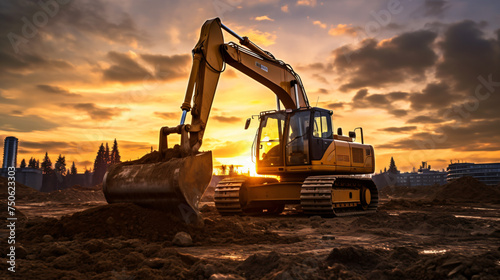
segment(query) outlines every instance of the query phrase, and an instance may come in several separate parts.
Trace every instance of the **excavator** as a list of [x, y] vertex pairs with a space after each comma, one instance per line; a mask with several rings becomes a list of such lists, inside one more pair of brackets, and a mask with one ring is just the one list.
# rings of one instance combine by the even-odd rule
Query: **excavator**
[[[200, 152], [220, 74], [229, 65], [268, 88], [276, 96], [277, 109], [260, 112], [258, 116], [259, 126], [252, 147], [252, 154], [258, 174], [271, 176], [252, 177], [246, 176], [237, 176], [224, 179], [217, 184], [214, 195], [215, 205], [220, 215], [263, 214], [280, 214], [287, 205], [296, 205], [299, 210], [308, 215], [339, 216], [364, 214], [376, 211], [378, 203], [378, 190], [368, 175], [374, 172], [375, 159], [373, 146], [364, 144], [363, 129], [359, 127], [362, 143], [356, 142], [356, 129], [345, 136], [340, 127], [334, 135], [332, 121], [333, 111], [310, 106], [302, 81], [291, 66], [261, 48], [246, 37], [242, 37], [222, 23], [218, 17], [206, 21], [202, 26], [199, 40], [193, 50], [193, 61], [179, 125], [160, 128], [159, 151], [163, 159], [154, 163], [142, 163], [114, 166], [107, 170], [103, 184], [103, 190], [108, 203], [129, 202], [170, 211], [198, 213], [198, 204], [211, 179], [213, 170], [211, 151]], [[179, 157], [169, 159], [168, 137], [172, 134], [180, 134]], [[239, 43], [224, 42], [223, 30], [238, 39]], [[187, 112], [191, 112], [191, 124], [185, 124]], [[250, 126], [250, 117], [245, 124], [245, 130]]]

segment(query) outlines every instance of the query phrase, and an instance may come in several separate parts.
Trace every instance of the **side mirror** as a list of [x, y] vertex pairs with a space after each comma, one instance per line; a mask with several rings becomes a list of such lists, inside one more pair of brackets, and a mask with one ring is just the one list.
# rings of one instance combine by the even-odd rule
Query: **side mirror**
[[248, 118], [246, 121], [245, 126], [245, 130], [249, 128], [247, 127], [249, 127], [251, 122], [251, 118]]
[[352, 138], [356, 138], [356, 133], [354, 131], [350, 131], [349, 133], [349, 137]]
[[337, 130], [337, 133], [339, 136], [343, 135], [342, 130], [343, 129], [339, 127]]

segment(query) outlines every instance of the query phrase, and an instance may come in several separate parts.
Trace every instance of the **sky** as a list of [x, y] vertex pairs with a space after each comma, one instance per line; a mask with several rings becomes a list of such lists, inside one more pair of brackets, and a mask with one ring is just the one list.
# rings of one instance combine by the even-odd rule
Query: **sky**
[[[446, 168], [451, 160], [481, 163], [500, 162], [500, 1], [390, 0], [364, 1], [275, 0], [138, 1], [43, 0], [39, 1], [0, 1], [0, 137], [14, 136], [19, 139], [18, 162], [33, 157], [41, 160], [47, 151], [53, 163], [59, 154], [65, 155], [68, 166], [74, 161], [80, 172], [92, 166], [99, 145], [117, 140], [123, 160], [136, 159], [158, 146], [159, 128], [178, 125], [191, 64], [191, 51], [197, 41], [204, 20], [216, 17], [240, 35], [245, 36], [291, 65], [301, 77], [311, 105], [333, 110], [333, 128], [343, 127], [344, 133], [363, 126], [365, 142], [374, 146], [377, 172], [387, 166], [393, 156], [400, 171], [408, 171], [426, 161], [435, 169]], [[255, 119], [248, 130], [244, 130], [245, 119], [260, 112], [277, 108], [275, 95], [263, 86], [229, 66], [221, 76], [201, 150], [213, 150], [214, 164], [236, 164], [248, 168], [252, 165], [250, 151], [258, 123]], [[225, 42], [237, 40], [225, 32]], [[171, 144], [179, 139], [168, 139]]]

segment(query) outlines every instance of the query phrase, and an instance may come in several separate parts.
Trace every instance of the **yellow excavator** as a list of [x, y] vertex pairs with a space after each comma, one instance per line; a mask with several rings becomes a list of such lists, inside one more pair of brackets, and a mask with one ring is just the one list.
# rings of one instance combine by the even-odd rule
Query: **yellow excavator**
[[[259, 114], [260, 125], [252, 146], [252, 155], [255, 161], [257, 173], [276, 177], [254, 177], [240, 176], [223, 179], [217, 185], [215, 191], [215, 206], [221, 215], [272, 213], [281, 213], [286, 205], [300, 205], [299, 209], [310, 215], [338, 216], [371, 213], [376, 210], [378, 203], [378, 192], [376, 186], [367, 174], [374, 172], [375, 160], [373, 146], [364, 144], [363, 129], [359, 128], [362, 142], [357, 144], [355, 131], [349, 132], [348, 136], [344, 136], [340, 127], [334, 135], [332, 121], [333, 111], [310, 106], [301, 79], [292, 67], [250, 41], [248, 37], [241, 37], [222, 23], [218, 17], [204, 22], [198, 42], [193, 50], [193, 62], [182, 110], [180, 125], [160, 128], [159, 151], [162, 157], [158, 162], [126, 164], [111, 167], [105, 175], [103, 190], [108, 203], [133, 202], [141, 205], [174, 211], [198, 213], [198, 204], [211, 179], [212, 173], [212, 158], [211, 151], [199, 153], [220, 75], [228, 64], [267, 87], [277, 96], [277, 110], [264, 111]], [[171, 157], [172, 150], [167, 147], [167, 136], [174, 133], [180, 134], [179, 157]], [[224, 43], [223, 30], [237, 38], [239, 43]], [[191, 124], [185, 124], [186, 115], [191, 110]], [[245, 124], [246, 130], [251, 122], [250, 117]]]

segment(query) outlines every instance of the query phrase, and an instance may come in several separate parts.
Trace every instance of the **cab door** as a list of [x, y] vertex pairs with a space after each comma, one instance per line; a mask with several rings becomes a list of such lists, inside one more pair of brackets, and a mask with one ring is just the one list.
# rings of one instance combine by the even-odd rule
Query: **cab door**
[[318, 111], [314, 112], [312, 124], [313, 125], [311, 147], [311, 160], [321, 160], [325, 153], [327, 149], [333, 141], [333, 132], [331, 123], [331, 119], [330, 115], [326, 112]]

